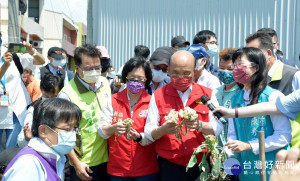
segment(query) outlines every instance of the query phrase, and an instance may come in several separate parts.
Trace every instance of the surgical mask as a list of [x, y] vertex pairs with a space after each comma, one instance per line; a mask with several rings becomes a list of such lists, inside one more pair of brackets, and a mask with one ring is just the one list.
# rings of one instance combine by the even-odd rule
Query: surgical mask
[[64, 66], [66, 63], [66, 59], [58, 60], [54, 58], [52, 58], [52, 65], [56, 67], [60, 66]]
[[152, 81], [157, 82], [161, 82], [167, 77], [167, 73], [165, 73], [161, 70], [158, 70], [152, 69]]
[[107, 76], [108, 77], [112, 79], [116, 76], [116, 72], [114, 71], [110, 72], [109, 72]]
[[83, 71], [83, 78], [82, 78], [85, 82], [90, 83], [94, 83], [98, 80], [101, 75], [101, 70], [92, 70], [88, 71]]
[[186, 50], [187, 50], [187, 47], [180, 47], [182, 48], [178, 48], [177, 51]]
[[229, 85], [227, 84], [231, 84], [235, 82], [235, 80], [234, 80], [232, 71], [219, 69], [218, 72], [218, 77], [223, 83]]
[[182, 92], [187, 90], [191, 84], [193, 80], [193, 77], [192, 76], [184, 77], [175, 76], [171, 76], [171, 81], [172, 85], [175, 89], [180, 91]]
[[233, 72], [233, 76], [236, 82], [243, 84], [247, 83], [251, 76], [252, 75], [248, 75], [246, 72], [247, 66], [243, 65], [237, 65], [236, 67], [235, 65]]
[[208, 44], [208, 49], [207, 54], [211, 57], [213, 57], [217, 55], [218, 51], [218, 46], [215, 44], [210, 44], [209, 46]]
[[145, 83], [132, 81], [128, 81], [127, 83], [127, 87], [131, 93], [136, 94], [140, 92], [144, 89], [145, 89]]
[[196, 64], [195, 69], [199, 71], [199, 70], [203, 69], [204, 65], [201, 65], [201, 63], [204, 58], [200, 58], [202, 59], [196, 60], [197, 61]]
[[[52, 149], [56, 151], [59, 155], [65, 155], [71, 152], [71, 150], [75, 147], [76, 143], [76, 133], [75, 131], [67, 132], [57, 132], [48, 126], [46, 126], [58, 135], [58, 141], [57, 145], [52, 145], [51, 146]], [[52, 142], [48, 139], [50, 142], [52, 144]]]

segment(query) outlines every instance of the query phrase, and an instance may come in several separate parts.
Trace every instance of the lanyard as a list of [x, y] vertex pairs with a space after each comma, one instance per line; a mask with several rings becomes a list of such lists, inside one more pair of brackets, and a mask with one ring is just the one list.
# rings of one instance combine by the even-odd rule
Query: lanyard
[[[6, 94], [6, 90], [5, 86], [6, 82], [6, 72], [3, 77], [3, 82], [1, 79], [0, 81], [3, 86], [4, 94]], [[1, 60], [2, 58], [2, 62], [4, 65], [4, 60], [2, 56]]]

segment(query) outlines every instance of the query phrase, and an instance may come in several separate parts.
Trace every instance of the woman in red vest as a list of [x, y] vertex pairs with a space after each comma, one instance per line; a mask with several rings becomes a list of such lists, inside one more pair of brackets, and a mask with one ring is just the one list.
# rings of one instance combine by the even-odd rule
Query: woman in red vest
[[[115, 94], [111, 97], [107, 97], [103, 109], [103, 115], [99, 123], [98, 130], [99, 135], [108, 140], [109, 146], [109, 159], [107, 168], [110, 175], [111, 181], [123, 181], [128, 180], [137, 181], [141, 180], [146, 181], [153, 181], [157, 180], [158, 165], [157, 160], [157, 156], [151, 141], [144, 137], [144, 130], [150, 99], [151, 96], [146, 92], [145, 87], [149, 84], [152, 79], [152, 73], [149, 65], [144, 58], [138, 57], [133, 57], [124, 66], [122, 73], [122, 81], [127, 83], [127, 88], [124, 90]], [[131, 118], [134, 122], [129, 131], [123, 124], [123, 121], [128, 118]]]

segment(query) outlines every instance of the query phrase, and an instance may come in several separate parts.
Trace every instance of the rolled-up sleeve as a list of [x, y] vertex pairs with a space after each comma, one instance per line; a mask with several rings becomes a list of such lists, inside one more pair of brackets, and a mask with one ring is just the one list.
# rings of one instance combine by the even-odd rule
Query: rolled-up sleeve
[[[223, 129], [223, 124], [218, 120], [216, 120], [212, 112], [210, 110], [209, 112], [209, 123], [212, 127], [214, 131], [216, 137], [220, 135]], [[212, 93], [211, 101], [214, 106], [217, 107], [219, 106], [218, 102], [215, 95], [213, 94]]]
[[279, 110], [290, 119], [293, 120], [295, 120], [297, 116], [299, 111], [300, 111], [300, 89], [299, 89], [294, 92], [290, 94], [287, 96], [281, 96], [277, 97], [276, 101], [276, 105]]
[[104, 99], [104, 102], [102, 112], [101, 118], [98, 124], [98, 128], [97, 129], [98, 133], [102, 138], [107, 139], [112, 135], [107, 135], [103, 133], [103, 129], [102, 131], [103, 126], [110, 125], [112, 124], [113, 112], [111, 97], [107, 95]]
[[145, 135], [146, 138], [154, 142], [155, 141], [152, 137], [152, 131], [157, 128], [159, 127], [160, 119], [160, 117], [158, 109], [155, 101], [155, 97], [153, 93], [150, 101], [148, 113], [145, 127], [144, 131]]

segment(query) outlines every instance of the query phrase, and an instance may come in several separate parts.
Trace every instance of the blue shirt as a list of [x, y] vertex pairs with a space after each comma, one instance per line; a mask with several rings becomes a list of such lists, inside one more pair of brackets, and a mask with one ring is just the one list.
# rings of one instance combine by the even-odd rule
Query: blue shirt
[[300, 111], [300, 89], [297, 90], [286, 96], [278, 97], [276, 100], [276, 105], [279, 110], [290, 119], [293, 120], [295, 120], [299, 111]]

